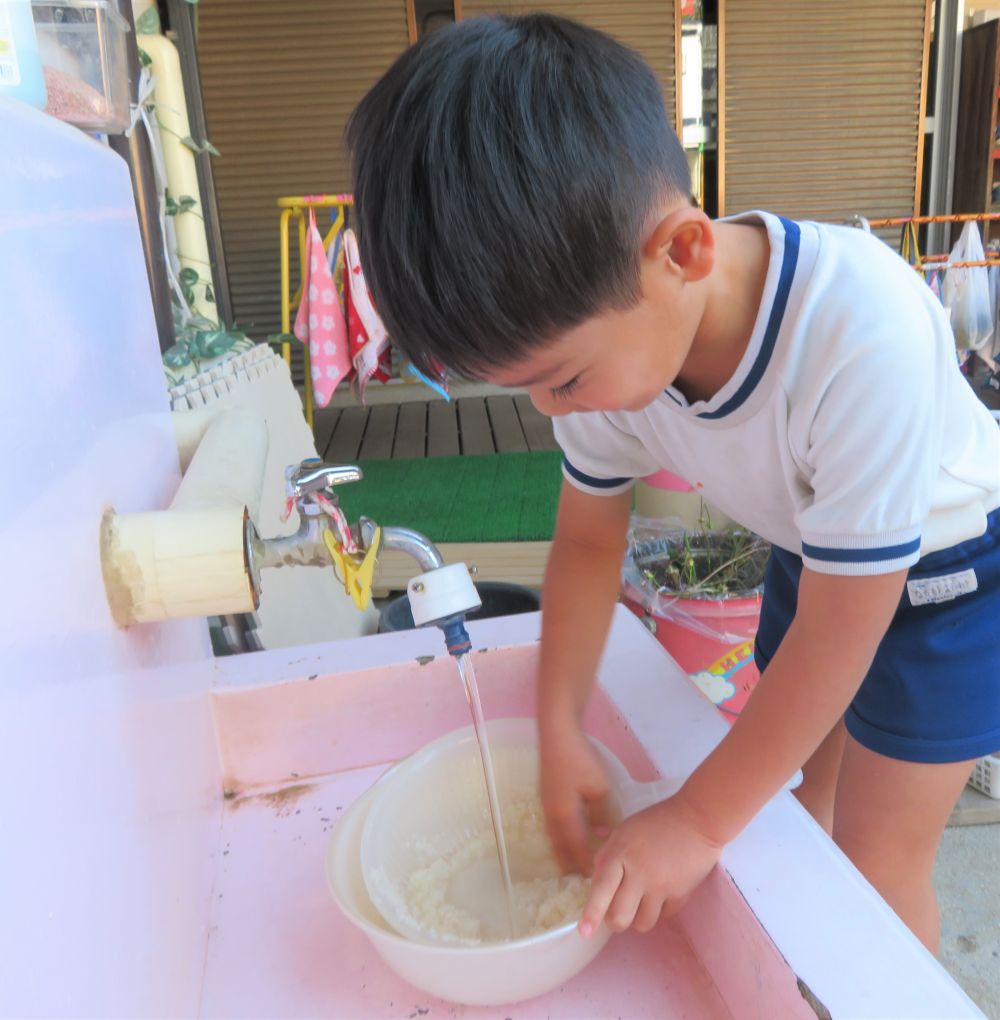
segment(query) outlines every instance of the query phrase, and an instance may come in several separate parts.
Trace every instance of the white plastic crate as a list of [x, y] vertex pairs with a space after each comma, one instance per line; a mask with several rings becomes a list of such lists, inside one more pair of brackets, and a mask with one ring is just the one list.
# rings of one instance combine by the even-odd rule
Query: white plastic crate
[[973, 771], [967, 784], [994, 799], [1000, 800], [1000, 750], [994, 755], [983, 756], [976, 761]]

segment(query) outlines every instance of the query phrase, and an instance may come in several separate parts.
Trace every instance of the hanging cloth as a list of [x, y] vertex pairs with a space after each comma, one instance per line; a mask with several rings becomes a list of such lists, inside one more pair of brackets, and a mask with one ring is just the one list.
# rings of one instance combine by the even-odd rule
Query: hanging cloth
[[900, 244], [900, 254], [909, 265], [919, 271], [921, 267], [921, 258], [918, 241], [918, 229], [916, 224], [910, 220], [903, 225]]
[[315, 210], [310, 208], [310, 221], [307, 235], [301, 299], [294, 326], [294, 335], [302, 342], [308, 345], [311, 367], [311, 382], [316, 405], [322, 408], [328, 405], [337, 386], [351, 369], [346, 323], [337, 296], [337, 289], [328, 262], [322, 239], [316, 224]]
[[349, 228], [343, 234], [346, 272], [345, 299], [347, 315], [349, 347], [355, 372], [353, 384], [358, 399], [363, 403], [368, 382], [374, 378], [384, 382], [390, 378], [391, 366], [391, 355], [389, 339], [384, 325], [375, 310], [361, 266], [356, 236]]

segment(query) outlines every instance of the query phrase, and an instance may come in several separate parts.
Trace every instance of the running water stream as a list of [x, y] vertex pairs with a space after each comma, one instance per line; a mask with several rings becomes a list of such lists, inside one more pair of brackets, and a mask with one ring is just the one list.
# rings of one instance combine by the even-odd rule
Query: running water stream
[[511, 939], [517, 938], [513, 888], [500, 806], [486, 727], [470, 652], [457, 656], [457, 665], [470, 710], [479, 747], [500, 872], [506, 896], [507, 914]]

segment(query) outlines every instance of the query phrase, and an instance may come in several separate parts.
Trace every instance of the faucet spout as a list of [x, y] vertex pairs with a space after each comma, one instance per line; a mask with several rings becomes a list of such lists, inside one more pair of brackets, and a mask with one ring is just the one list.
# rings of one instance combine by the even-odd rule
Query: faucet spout
[[[434, 544], [423, 535], [409, 528], [394, 526], [383, 526], [381, 530], [382, 544], [383, 549], [391, 549], [403, 552], [412, 557], [424, 573], [444, 567], [444, 559]], [[376, 528], [376, 523], [365, 517], [359, 522], [363, 548], [368, 548], [372, 542]]]

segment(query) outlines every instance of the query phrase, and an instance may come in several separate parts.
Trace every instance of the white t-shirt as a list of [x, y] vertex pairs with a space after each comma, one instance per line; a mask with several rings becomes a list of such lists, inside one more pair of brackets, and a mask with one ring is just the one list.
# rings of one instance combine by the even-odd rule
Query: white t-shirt
[[595, 494], [613, 494], [662, 469], [682, 476], [718, 508], [774, 544], [800, 555], [811, 570], [836, 574], [873, 575], [909, 567], [922, 555], [984, 533], [987, 514], [1000, 505], [1000, 430], [958, 369], [948, 314], [917, 273], [880, 240], [855, 228], [796, 222], [755, 211], [730, 219], [764, 223], [772, 247], [763, 297], [749, 345], [733, 377], [710, 400], [690, 403], [671, 386], [643, 411], [578, 413], [555, 418], [555, 434], [566, 456], [563, 474], [576, 487]]

